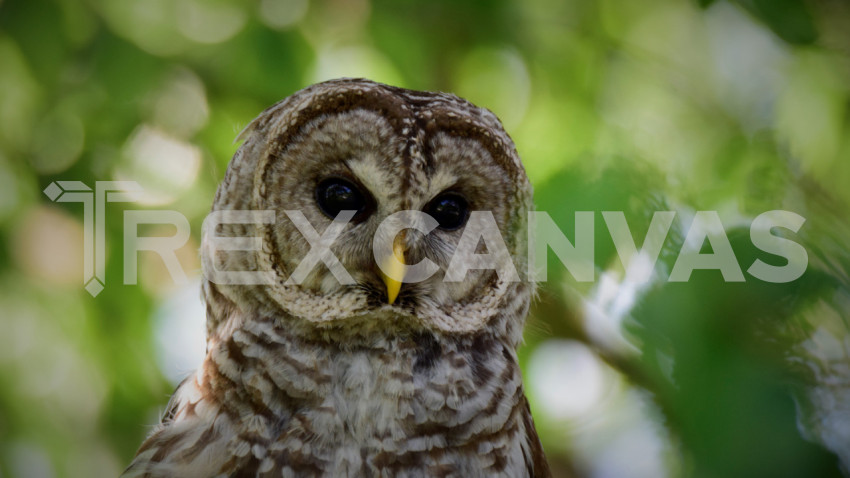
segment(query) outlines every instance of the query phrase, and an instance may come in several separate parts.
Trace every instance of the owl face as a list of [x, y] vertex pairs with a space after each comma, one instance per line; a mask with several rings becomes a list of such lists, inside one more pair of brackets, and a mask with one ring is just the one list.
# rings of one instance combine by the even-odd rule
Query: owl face
[[[446, 274], [473, 211], [489, 211], [518, 271], [525, 265], [525, 216], [531, 202], [530, 187], [512, 143], [493, 114], [451, 95], [410, 91], [362, 80], [336, 80], [312, 86], [266, 110], [245, 130], [246, 141], [233, 159], [213, 209], [255, 209], [276, 211], [274, 224], [233, 227], [232, 235], [260, 235], [265, 247], [241, 264], [274, 271], [275, 283], [259, 286], [251, 296], [322, 328], [363, 322], [365, 316], [373, 326], [382, 316], [395, 327], [427, 328], [454, 331], [481, 328], [506, 295], [526, 286], [502, 279], [492, 270], [470, 270], [461, 281], [446, 282]], [[296, 284], [286, 280], [314, 247], [292, 219], [291, 211], [298, 211], [320, 235], [342, 211], [353, 211], [353, 215], [328, 247], [353, 280], [343, 282], [320, 262]], [[388, 276], [372, 249], [376, 240], [393, 244], [396, 258], [407, 265], [427, 260], [436, 265], [433, 273], [423, 280], [399, 284]], [[390, 238], [380, 225], [401, 211], [422, 211], [433, 219], [429, 233], [409, 228]], [[219, 259], [218, 269], [234, 268], [232, 259]], [[227, 191], [253, 191], [236, 197]]]

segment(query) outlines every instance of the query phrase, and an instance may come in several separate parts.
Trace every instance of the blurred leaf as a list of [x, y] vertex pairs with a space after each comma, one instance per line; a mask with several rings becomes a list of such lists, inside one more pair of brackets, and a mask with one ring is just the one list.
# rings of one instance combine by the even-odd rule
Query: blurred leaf
[[766, 24], [774, 33], [787, 42], [798, 45], [808, 45], [816, 41], [818, 37], [818, 31], [811, 13], [805, 0], [737, 0], [741, 4], [757, 18]]

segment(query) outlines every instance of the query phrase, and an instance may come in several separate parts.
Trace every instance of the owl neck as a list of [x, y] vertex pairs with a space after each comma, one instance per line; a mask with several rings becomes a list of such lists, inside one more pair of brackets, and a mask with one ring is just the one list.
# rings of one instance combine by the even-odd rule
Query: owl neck
[[[515, 432], [524, 401], [520, 373], [512, 340], [494, 335], [493, 330], [504, 330], [506, 324], [498, 324], [484, 332], [457, 337], [422, 331], [373, 337], [369, 343], [352, 344], [323, 338], [321, 334], [305, 335], [296, 327], [287, 327], [277, 318], [246, 315], [233, 305], [211, 304], [207, 296], [208, 310], [228, 315], [212, 318], [217, 327], [208, 344], [208, 354], [196, 381], [205, 398], [224, 410], [248, 410], [266, 417], [268, 423], [288, 424], [300, 416], [297, 423], [322, 423], [324, 428], [309, 430], [330, 440], [342, 437], [364, 444], [384, 437], [418, 429], [438, 435], [457, 446], [489, 436]], [[501, 322], [518, 322], [516, 317], [500, 317]]]

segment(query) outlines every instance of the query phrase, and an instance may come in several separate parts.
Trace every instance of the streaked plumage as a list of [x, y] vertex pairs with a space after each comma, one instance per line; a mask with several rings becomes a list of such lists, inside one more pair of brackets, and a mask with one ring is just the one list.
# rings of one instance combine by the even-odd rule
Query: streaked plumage
[[[390, 305], [372, 253], [372, 235], [383, 218], [399, 210], [420, 210], [436, 195], [449, 189], [464, 195], [471, 209], [492, 211], [518, 272], [525, 272], [526, 211], [531, 207], [531, 189], [512, 142], [494, 115], [452, 95], [405, 90], [364, 80], [335, 80], [308, 87], [266, 110], [242, 133], [245, 141], [234, 157], [214, 201], [213, 210], [275, 209], [277, 223], [220, 225], [220, 236], [262, 236], [265, 248], [256, 252], [211, 255], [206, 238], [202, 252], [205, 270], [274, 270], [275, 285], [230, 285], [205, 282], [202, 293], [207, 306], [208, 352], [202, 367], [178, 387], [159, 426], [148, 437], [124, 475], [129, 477], [298, 476], [545, 476], [549, 473], [524, 394], [516, 354], [533, 289], [531, 283], [503, 281], [492, 271], [470, 271], [462, 283], [446, 283], [441, 280], [462, 231], [436, 231], [426, 236], [409, 234], [405, 259], [413, 264], [426, 257], [440, 266], [440, 272], [420, 283], [404, 284], [396, 302]], [[284, 282], [310, 248], [283, 210], [300, 210], [319, 233], [332, 221], [316, 206], [316, 181], [338, 175], [352, 178], [374, 197], [375, 211], [361, 223], [349, 224], [331, 248], [357, 284], [341, 286], [321, 263], [300, 286]]]

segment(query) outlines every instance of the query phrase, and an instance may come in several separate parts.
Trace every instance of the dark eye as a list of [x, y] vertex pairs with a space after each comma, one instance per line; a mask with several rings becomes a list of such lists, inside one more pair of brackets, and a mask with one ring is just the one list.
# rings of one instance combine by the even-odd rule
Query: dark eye
[[318, 185], [316, 191], [316, 201], [320, 208], [326, 215], [332, 219], [336, 218], [340, 211], [347, 210], [353, 210], [358, 211], [354, 218], [362, 218], [365, 213], [367, 213], [370, 206], [369, 198], [365, 195], [359, 187], [349, 180], [334, 177], [322, 180]]
[[468, 217], [468, 202], [461, 196], [454, 193], [445, 193], [435, 198], [425, 207], [424, 212], [430, 215], [438, 222], [440, 227], [445, 230], [454, 230], [459, 228], [464, 225]]

